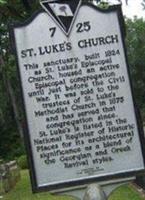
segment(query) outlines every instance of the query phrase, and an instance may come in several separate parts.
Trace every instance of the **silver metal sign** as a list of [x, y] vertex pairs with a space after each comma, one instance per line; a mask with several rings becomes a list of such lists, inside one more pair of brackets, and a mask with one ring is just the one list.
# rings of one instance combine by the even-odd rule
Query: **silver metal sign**
[[[142, 143], [133, 100], [124, 45], [121, 9], [119, 6], [115, 7], [111, 7], [105, 11], [88, 4], [82, 4], [79, 8], [77, 15], [68, 34], [64, 34], [64, 32], [58, 23], [52, 16], [45, 12], [39, 12], [33, 16], [30, 20], [23, 24], [14, 26], [12, 32], [18, 63], [25, 107], [28, 130], [25, 135], [30, 161], [33, 191], [50, 190], [93, 182], [97, 180], [109, 180], [113, 178], [128, 177], [136, 174], [144, 170], [143, 148], [140, 143]], [[73, 15], [68, 3], [65, 7], [67, 14], [63, 16], [64, 18]], [[54, 10], [61, 16], [59, 6], [61, 5], [51, 5]]]

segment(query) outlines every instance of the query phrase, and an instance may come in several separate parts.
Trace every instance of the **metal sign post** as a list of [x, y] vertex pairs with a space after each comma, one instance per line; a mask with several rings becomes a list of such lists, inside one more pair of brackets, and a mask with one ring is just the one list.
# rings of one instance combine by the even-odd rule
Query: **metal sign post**
[[85, 188], [71, 188], [67, 191], [63, 192], [56, 191], [53, 193], [63, 194], [61, 195], [66, 195], [74, 197], [79, 200], [107, 200], [111, 193], [116, 189], [121, 186], [125, 184], [127, 184], [135, 180], [135, 177], [130, 177], [132, 178], [121, 179], [109, 181], [97, 183], [94, 183], [84, 187]]

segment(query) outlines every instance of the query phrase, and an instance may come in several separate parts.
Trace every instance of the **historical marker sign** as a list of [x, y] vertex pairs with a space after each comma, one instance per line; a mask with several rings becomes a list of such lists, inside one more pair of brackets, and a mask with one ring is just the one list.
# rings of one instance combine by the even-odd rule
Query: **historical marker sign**
[[[60, 22], [46, 12], [40, 12], [24, 24], [13, 27], [13, 34], [21, 80], [28, 127], [28, 133], [26, 133], [26, 140], [30, 156], [33, 191], [38, 191], [46, 188], [50, 190], [60, 188], [88, 183], [94, 181], [133, 175], [144, 170], [144, 164], [141, 143], [130, 84], [124, 47], [123, 33], [121, 21], [122, 17], [120, 7], [112, 7], [105, 11], [99, 9], [89, 4], [83, 4], [79, 7], [76, 19], [69, 21], [72, 23], [71, 28], [65, 28], [64, 24]], [[68, 4], [63, 6], [67, 14], [62, 16], [65, 18], [74, 14]], [[59, 4], [50, 6], [60, 15]]]

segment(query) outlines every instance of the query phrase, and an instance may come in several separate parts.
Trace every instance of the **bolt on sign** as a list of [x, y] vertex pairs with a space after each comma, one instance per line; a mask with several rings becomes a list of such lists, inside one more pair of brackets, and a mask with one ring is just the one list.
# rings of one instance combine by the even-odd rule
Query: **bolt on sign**
[[11, 34], [13, 42], [13, 46], [16, 53], [21, 83], [28, 130], [26, 130], [25, 137], [30, 163], [30, 168], [33, 191], [60, 189], [72, 186], [82, 185], [88, 183], [116, 178], [133, 176], [144, 171], [144, 163], [143, 148], [138, 119], [136, 114], [129, 74], [125, 49], [124, 44], [124, 38], [123, 19], [120, 6], [114, 6], [107, 9], [103, 10], [92, 5], [76, 0], [69, 1], [54, 2], [42, 1], [41, 4], [44, 9], [34, 14], [29, 20], [22, 24], [14, 25], [11, 29]]

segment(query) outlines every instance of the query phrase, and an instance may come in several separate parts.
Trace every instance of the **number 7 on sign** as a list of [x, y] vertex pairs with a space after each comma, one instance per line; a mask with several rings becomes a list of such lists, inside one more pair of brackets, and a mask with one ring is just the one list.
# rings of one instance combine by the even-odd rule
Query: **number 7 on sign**
[[51, 32], [51, 35], [49, 36], [53, 37], [56, 31], [56, 27], [53, 27], [48, 30]]

